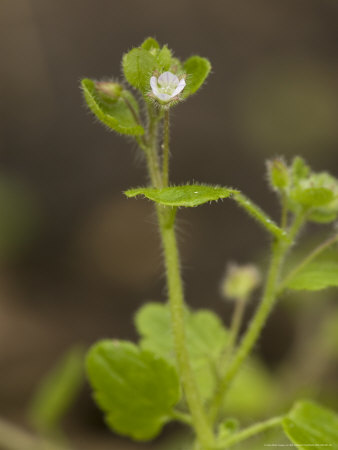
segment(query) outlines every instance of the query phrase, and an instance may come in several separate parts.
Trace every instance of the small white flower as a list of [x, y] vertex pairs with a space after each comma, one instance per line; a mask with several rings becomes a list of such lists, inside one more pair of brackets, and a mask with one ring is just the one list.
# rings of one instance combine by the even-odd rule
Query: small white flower
[[154, 76], [151, 77], [150, 82], [152, 92], [156, 98], [160, 100], [162, 103], [166, 103], [170, 101], [180, 93], [185, 87], [186, 83], [184, 78], [179, 79], [176, 75], [168, 71], [161, 74], [158, 78]]

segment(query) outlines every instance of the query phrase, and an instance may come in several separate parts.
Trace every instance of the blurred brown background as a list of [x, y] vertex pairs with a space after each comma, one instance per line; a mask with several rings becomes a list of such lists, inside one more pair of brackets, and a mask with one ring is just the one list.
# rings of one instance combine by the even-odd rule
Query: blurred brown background
[[[192, 180], [239, 187], [274, 216], [278, 218], [278, 205], [266, 185], [264, 160], [277, 155], [303, 155], [316, 170], [328, 169], [337, 177], [338, 111], [338, 3], [333, 0], [247, 0], [203, 1], [174, 0], [163, 2], [151, 0], [137, 1], [2, 0], [0, 4], [0, 147], [0, 253], [1, 269], [0, 304], [0, 414], [9, 419], [23, 421], [26, 406], [41, 376], [72, 343], [81, 342], [87, 345], [101, 337], [136, 338], [131, 315], [146, 300], [164, 300], [165, 294], [160, 248], [151, 205], [144, 201], [125, 200], [122, 190], [146, 183], [144, 165], [133, 144], [105, 130], [86, 110], [79, 87], [81, 77], [121, 77], [121, 54], [151, 35], [170, 46], [178, 57], [184, 59], [195, 53], [209, 57], [214, 70], [202, 91], [174, 111], [172, 125], [172, 181], [178, 183]], [[219, 285], [227, 260], [242, 262], [263, 260], [269, 242], [264, 233], [230, 202], [180, 212], [180, 233], [187, 301], [195, 307], [206, 306], [219, 311], [227, 324], [230, 308], [220, 300]], [[288, 354], [294, 331], [294, 324], [288, 311], [279, 306], [266, 329], [259, 350], [272, 367]], [[86, 391], [71, 421], [76, 437], [85, 426], [87, 433], [105, 431]], [[80, 448], [99, 448], [99, 444], [85, 444], [77, 437]]]

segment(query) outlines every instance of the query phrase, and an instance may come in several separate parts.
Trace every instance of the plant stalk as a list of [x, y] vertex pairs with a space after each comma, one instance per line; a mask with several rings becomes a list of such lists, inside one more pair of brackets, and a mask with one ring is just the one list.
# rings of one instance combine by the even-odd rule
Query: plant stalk
[[283, 418], [283, 416], [272, 418], [266, 421], [255, 424], [245, 429], [233, 434], [218, 445], [218, 449], [225, 449], [240, 442], [258, 434], [271, 428], [281, 425]]
[[[196, 384], [194, 375], [190, 365], [189, 356], [186, 345], [184, 319], [184, 299], [179, 259], [174, 223], [175, 222], [172, 209], [160, 205], [156, 207], [165, 261], [169, 305], [171, 313], [171, 317], [175, 351], [179, 372], [182, 382], [183, 388], [191, 414], [192, 422], [194, 428], [199, 442], [203, 450], [208, 450], [214, 448], [214, 436], [203, 407], [199, 392]], [[159, 166], [156, 162], [158, 162], [157, 136], [158, 130], [158, 122], [150, 115], [152, 111], [149, 111], [149, 136], [147, 156], [148, 166], [149, 173], [153, 187], [160, 188], [163, 186], [163, 182], [169, 178], [168, 173], [168, 165], [165, 161], [167, 157], [164, 154], [164, 161], [162, 177]], [[164, 146], [168, 146], [165, 152], [169, 155], [169, 136], [163, 138], [168, 141]], [[169, 133], [169, 121], [163, 132]]]
[[167, 109], [164, 114], [164, 130], [163, 151], [163, 157], [162, 178], [163, 182], [162, 183], [164, 187], [168, 186], [169, 176], [169, 110]]

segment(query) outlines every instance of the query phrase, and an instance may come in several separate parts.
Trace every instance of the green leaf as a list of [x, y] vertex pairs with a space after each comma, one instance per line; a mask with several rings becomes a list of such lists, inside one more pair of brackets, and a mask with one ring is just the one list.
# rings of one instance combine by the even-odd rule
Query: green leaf
[[304, 206], [309, 207], [318, 207], [323, 206], [331, 202], [334, 198], [334, 193], [330, 189], [322, 187], [310, 187], [312, 188], [303, 189], [301, 188], [297, 189], [293, 192], [292, 199], [297, 202]]
[[173, 63], [172, 52], [165, 44], [156, 56], [157, 71], [162, 72], [169, 70]]
[[231, 414], [246, 420], [258, 419], [272, 409], [280, 392], [280, 387], [263, 362], [256, 357], [250, 357], [247, 361], [234, 380], [224, 400], [223, 407], [224, 414], [228, 414], [231, 410]]
[[119, 133], [129, 135], [140, 135], [144, 134], [144, 129], [136, 121], [124, 98], [132, 105], [136, 112], [138, 112], [138, 106], [136, 100], [129, 91], [122, 91], [121, 96], [114, 100], [109, 98], [98, 91], [95, 86], [95, 82], [89, 79], [83, 79], [81, 83], [83, 89], [83, 93], [88, 106], [97, 118], [111, 129]]
[[87, 370], [90, 381], [94, 389], [96, 402], [105, 411], [107, 424], [118, 433], [142, 441], [154, 438], [171, 418], [173, 408], [180, 399], [180, 389], [178, 377], [175, 367], [157, 355], [147, 350], [141, 350], [133, 344], [125, 341], [113, 341], [105, 340], [94, 345], [90, 350], [87, 357]]
[[197, 56], [193, 56], [184, 62], [183, 69], [187, 76], [186, 81], [186, 86], [182, 94], [184, 98], [195, 93], [202, 85], [209, 74], [211, 69], [211, 65], [209, 61], [205, 58]]
[[75, 400], [84, 381], [84, 352], [82, 348], [76, 347], [67, 352], [55, 368], [42, 381], [33, 399], [28, 413], [31, 423], [41, 432], [49, 433], [56, 430], [60, 427], [60, 422]]
[[294, 290], [313, 290], [311, 291], [321, 290], [330, 287], [338, 286], [338, 254], [337, 250], [332, 250], [332, 249], [323, 253], [301, 269], [293, 276], [287, 284], [287, 287]]
[[320, 450], [325, 446], [335, 448], [338, 444], [338, 415], [331, 410], [325, 408], [315, 403], [308, 401], [303, 401], [296, 404], [288, 415], [283, 421], [283, 427], [286, 434], [291, 441], [296, 445], [298, 449], [306, 450], [310, 447], [316, 450]]
[[232, 194], [239, 191], [219, 186], [199, 185], [185, 185], [181, 186], [174, 186], [160, 189], [148, 188], [141, 188], [131, 189], [125, 192], [126, 197], [134, 197], [138, 195], [143, 195], [154, 202], [169, 206], [184, 207], [194, 207], [208, 202], [217, 200], [228, 197]]
[[141, 45], [142, 48], [148, 51], [155, 49], [155, 50], [160, 48], [160, 46], [158, 42], [153, 38], [152, 37], [148, 37]]
[[[185, 314], [185, 327], [188, 352], [190, 357], [190, 361], [195, 373], [199, 389], [203, 398], [209, 398], [212, 393], [214, 386], [213, 373], [211, 368], [219, 359], [223, 351], [227, 341], [228, 334], [217, 315], [210, 311], [206, 310], [201, 310], [194, 312], [190, 312], [186, 309]], [[138, 331], [141, 337], [140, 344], [142, 348], [150, 350], [159, 355], [176, 363], [170, 316], [170, 311], [168, 306], [160, 303], [148, 303], [139, 310], [135, 317], [135, 323]]]
[[148, 51], [144, 48], [134, 48], [128, 53], [123, 56], [122, 64], [125, 77], [129, 84], [145, 93], [150, 90], [150, 78], [153, 72], [156, 68], [156, 57], [152, 53]]

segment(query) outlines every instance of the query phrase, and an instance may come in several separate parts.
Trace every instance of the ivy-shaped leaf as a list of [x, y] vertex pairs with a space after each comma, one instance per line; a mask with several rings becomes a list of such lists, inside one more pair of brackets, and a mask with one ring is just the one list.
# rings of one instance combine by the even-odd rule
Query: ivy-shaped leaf
[[321, 450], [324, 446], [334, 448], [338, 447], [338, 415], [331, 410], [325, 408], [315, 403], [307, 401], [298, 402], [283, 421], [283, 427], [286, 434], [291, 441], [301, 450], [306, 450], [310, 447], [316, 450]]
[[122, 91], [121, 95], [116, 99], [110, 99], [100, 93], [97, 89], [93, 80], [87, 79], [83, 79], [81, 83], [83, 89], [83, 93], [88, 106], [97, 118], [111, 129], [119, 133], [129, 135], [144, 135], [144, 128], [137, 123], [128, 105], [128, 101], [132, 105], [136, 112], [138, 112], [138, 106], [136, 100], [129, 91]]
[[29, 411], [29, 417], [32, 424], [41, 432], [47, 433], [57, 430], [63, 417], [73, 403], [81, 388], [84, 380], [84, 352], [82, 348], [74, 347], [64, 355], [62, 359], [41, 382], [31, 404]]
[[180, 401], [180, 387], [177, 372], [174, 366], [156, 354], [147, 350], [140, 349], [130, 342], [105, 340], [94, 345], [90, 350], [87, 357], [87, 370], [90, 382], [94, 390], [94, 397], [99, 406], [105, 411], [107, 424], [118, 433], [142, 441], [154, 438], [171, 418], [173, 407]]
[[126, 197], [134, 197], [138, 195], [143, 195], [154, 202], [168, 206], [181, 207], [194, 207], [209, 202], [229, 197], [232, 194], [239, 191], [219, 186], [201, 185], [184, 185], [182, 186], [174, 186], [160, 189], [150, 188], [141, 188], [131, 189], [125, 192]]
[[294, 290], [313, 290], [311, 291], [321, 290], [330, 287], [338, 286], [338, 251], [335, 249], [330, 249], [325, 252], [316, 258], [311, 262], [299, 270], [290, 280], [287, 284], [287, 287]]
[[150, 89], [150, 78], [153, 72], [156, 68], [156, 57], [149, 51], [144, 48], [140, 47], [141, 48], [135, 48], [123, 56], [122, 65], [125, 77], [129, 84], [137, 89], [141, 90], [142, 93], [147, 93]]
[[185, 98], [195, 93], [202, 85], [206, 79], [209, 74], [211, 69], [211, 65], [209, 61], [205, 58], [197, 56], [193, 56], [186, 60], [183, 65], [183, 69], [187, 76], [186, 81], [186, 86], [182, 94], [183, 98]]
[[[186, 341], [192, 367], [194, 371], [199, 389], [203, 398], [209, 398], [213, 391], [215, 382], [214, 375], [211, 368], [217, 363], [227, 343], [228, 335], [218, 316], [211, 311], [205, 310], [201, 310], [194, 312], [190, 312], [186, 309], [185, 314], [185, 323]], [[139, 310], [135, 317], [135, 323], [141, 338], [140, 342], [141, 348], [147, 349], [159, 355], [176, 363], [174, 345], [170, 315], [170, 311], [167, 305], [159, 303], [148, 303]]]

